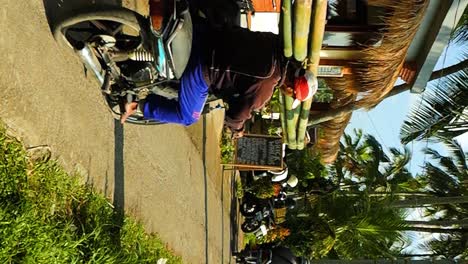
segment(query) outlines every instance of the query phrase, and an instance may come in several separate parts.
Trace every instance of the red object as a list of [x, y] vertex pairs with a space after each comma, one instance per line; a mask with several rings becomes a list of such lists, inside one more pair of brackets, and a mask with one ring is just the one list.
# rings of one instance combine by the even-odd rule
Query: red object
[[317, 91], [318, 86], [317, 79], [312, 72], [308, 71], [306, 71], [304, 75], [300, 75], [295, 77], [294, 83], [294, 87], [295, 99], [293, 103], [292, 108], [295, 109], [300, 103], [309, 99], [314, 95]]
[[160, 32], [162, 29], [163, 20], [164, 16], [164, 1], [166, 0], [150, 0], [149, 3], [150, 9], [150, 13], [151, 21], [153, 29]]
[[269, 12], [280, 13], [281, 9], [281, 0], [252, 0], [255, 12]]
[[309, 86], [307, 81], [305, 77], [304, 76], [300, 76], [295, 79], [294, 84], [295, 95], [296, 99], [301, 100], [299, 101], [304, 101], [307, 97], [309, 93]]

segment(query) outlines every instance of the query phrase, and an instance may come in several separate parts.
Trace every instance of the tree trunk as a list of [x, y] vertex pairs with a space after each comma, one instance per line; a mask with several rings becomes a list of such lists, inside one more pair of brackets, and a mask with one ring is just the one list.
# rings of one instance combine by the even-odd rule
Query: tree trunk
[[[413, 197], [417, 196], [422, 197], [428, 197], [426, 198], [432, 197], [436, 197], [430, 193], [422, 192], [377, 192], [369, 192], [368, 195], [370, 197], [385, 197], [389, 196], [404, 197]], [[361, 194], [361, 192], [356, 193], [352, 193], [348, 192], [347, 194], [346, 192], [346, 196], [357, 196]], [[340, 189], [342, 189], [341, 186]]]
[[399, 257], [409, 258], [418, 257], [433, 257], [444, 256], [440, 254], [435, 254], [429, 253], [427, 254], [400, 254]]
[[404, 227], [399, 229], [402, 231], [412, 231], [416, 232], [433, 233], [449, 234], [458, 233], [463, 233], [468, 231], [468, 229], [462, 228], [457, 228], [451, 229], [447, 228], [440, 228], [422, 227]]
[[453, 260], [443, 259], [445, 260], [434, 260], [430, 259], [422, 260], [411, 260], [404, 258], [406, 259], [386, 260], [377, 260], [373, 259], [373, 260], [368, 259], [358, 260], [329, 260], [325, 259], [317, 260], [310, 260], [310, 264], [451, 264], [458, 263]]
[[414, 227], [430, 227], [428, 228], [434, 227], [438, 228], [447, 227], [451, 227], [456, 226], [459, 228], [468, 228], [468, 219], [463, 219], [465, 220], [447, 220], [439, 221], [435, 220], [427, 221], [414, 221], [408, 220], [404, 222], [409, 226]]
[[396, 208], [409, 208], [418, 207], [426, 205], [432, 205], [453, 204], [468, 203], [468, 196], [456, 196], [454, 197], [439, 197], [421, 198], [417, 198], [406, 200], [393, 202], [390, 206]]
[[[313, 126], [333, 119], [343, 114], [346, 114], [362, 108], [362, 106], [359, 106], [354, 102], [344, 106], [324, 112], [320, 113], [314, 113], [309, 116], [308, 126]], [[434, 72], [431, 74], [430, 81], [443, 77], [447, 76], [459, 71], [468, 67], [468, 60], [465, 60], [459, 63]], [[383, 99], [384, 100], [395, 95], [408, 91], [412, 87], [408, 84], [401, 84], [394, 87]]]

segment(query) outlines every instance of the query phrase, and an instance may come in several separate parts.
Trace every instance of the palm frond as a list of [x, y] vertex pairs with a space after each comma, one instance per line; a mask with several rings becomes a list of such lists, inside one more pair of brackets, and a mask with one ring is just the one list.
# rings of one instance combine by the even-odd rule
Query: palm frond
[[348, 221], [344, 221], [340, 222], [336, 229], [337, 239], [336, 238], [335, 248], [344, 258], [369, 257], [373, 256], [392, 257], [387, 249], [396, 241], [402, 241], [404, 244], [404, 238], [402, 234], [399, 230], [403, 230], [406, 225], [404, 221], [405, 215], [402, 210], [393, 210], [386, 206], [386, 201], [380, 201], [378, 202], [370, 202], [367, 206], [361, 207], [364, 210], [356, 210], [352, 216], [348, 215]]
[[449, 155], [452, 159], [455, 165], [464, 179], [467, 179], [468, 179], [468, 170], [467, 157], [464, 151], [461, 146], [457, 140], [448, 140], [444, 142], [446, 147], [447, 147]]
[[464, 69], [453, 74], [432, 82], [432, 88], [427, 90], [425, 95], [412, 109], [407, 119], [402, 126], [400, 134], [401, 141], [405, 144], [414, 140], [421, 140], [427, 138], [432, 138], [439, 142], [441, 138], [451, 137], [455, 137], [468, 131], [468, 117], [466, 111], [468, 104], [468, 69]]
[[404, 147], [403, 152], [396, 148], [390, 148], [390, 151], [393, 157], [392, 158], [390, 164], [387, 168], [387, 176], [393, 175], [398, 173], [405, 169], [406, 165], [407, 166], [411, 159], [411, 152], [408, 147]]
[[452, 177], [457, 179], [460, 181], [463, 177], [463, 172], [459, 169], [454, 160], [453, 156], [444, 156], [434, 149], [430, 148], [425, 148], [427, 149], [423, 149], [423, 152], [428, 155], [433, 159], [437, 161], [441, 167], [441, 169]]
[[456, 43], [463, 44], [468, 42], [468, 8], [466, 8], [454, 32], [453, 33], [452, 38]]
[[425, 176], [429, 186], [437, 195], [442, 196], [446, 196], [452, 190], [457, 189], [458, 184], [456, 180], [442, 169], [428, 162], [425, 166], [426, 175]]

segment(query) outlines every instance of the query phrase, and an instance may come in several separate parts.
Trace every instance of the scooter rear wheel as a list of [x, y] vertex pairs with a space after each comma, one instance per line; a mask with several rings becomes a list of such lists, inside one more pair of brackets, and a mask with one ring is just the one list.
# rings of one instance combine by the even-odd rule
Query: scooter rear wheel
[[241, 226], [241, 230], [245, 233], [251, 233], [257, 230], [261, 226], [261, 222], [257, 220], [253, 219], [247, 219]]

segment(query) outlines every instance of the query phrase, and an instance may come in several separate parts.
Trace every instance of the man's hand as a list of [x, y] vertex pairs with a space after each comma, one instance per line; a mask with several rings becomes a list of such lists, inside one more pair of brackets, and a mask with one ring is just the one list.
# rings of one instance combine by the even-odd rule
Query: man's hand
[[287, 96], [291, 96], [292, 97], [294, 93], [294, 90], [292, 88], [285, 85], [282, 85], [284, 86], [279, 87], [280, 91], [285, 95]]
[[233, 140], [234, 139], [237, 139], [243, 137], [244, 135], [244, 130], [239, 130], [241, 131], [234, 131], [232, 135]]
[[138, 102], [133, 102], [129, 103], [126, 103], [125, 108], [125, 112], [121, 117], [120, 122], [121, 120], [121, 125], [122, 123], [123, 125], [128, 117], [136, 112], [138, 106]]

